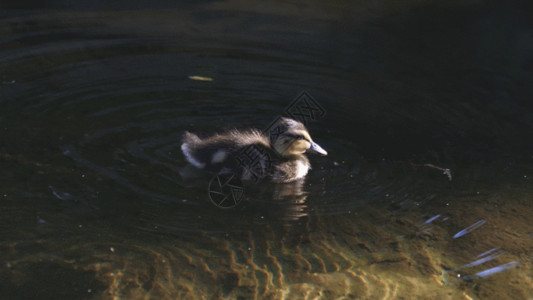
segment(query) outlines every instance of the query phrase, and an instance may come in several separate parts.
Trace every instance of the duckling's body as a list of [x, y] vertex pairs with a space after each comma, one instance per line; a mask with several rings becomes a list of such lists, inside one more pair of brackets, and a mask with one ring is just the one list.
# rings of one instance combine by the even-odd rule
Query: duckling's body
[[306, 176], [311, 166], [304, 152], [314, 152], [319, 154], [326, 155], [326, 151], [312, 141], [307, 130], [303, 124], [292, 119], [282, 118], [276, 124], [276, 130], [267, 135], [257, 130], [248, 130], [242, 131], [232, 130], [222, 134], [217, 134], [201, 140], [197, 135], [187, 132], [184, 135], [181, 148], [187, 160], [195, 167], [214, 173], [221, 173], [234, 174], [245, 180], [261, 178], [268, 178], [275, 181], [286, 182], [297, 180]]

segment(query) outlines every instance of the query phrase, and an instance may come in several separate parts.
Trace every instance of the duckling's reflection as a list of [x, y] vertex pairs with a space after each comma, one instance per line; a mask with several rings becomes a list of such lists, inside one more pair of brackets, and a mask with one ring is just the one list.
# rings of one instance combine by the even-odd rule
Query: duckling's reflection
[[[272, 182], [267, 180], [259, 180], [258, 182], [250, 181], [241, 181], [243, 188], [243, 196], [236, 206], [246, 206], [245, 210], [257, 210], [257, 213], [263, 215], [274, 222], [278, 221], [285, 225], [290, 225], [289, 223], [294, 222], [304, 217], [308, 216], [309, 209], [307, 203], [308, 192], [305, 189], [305, 178], [294, 181], [285, 183]], [[194, 176], [184, 176], [185, 173], [191, 170], [184, 168], [180, 173], [183, 179], [182, 186], [202, 188], [208, 186], [208, 182], [214, 178], [206, 173], [198, 173], [197, 169], [192, 170], [195, 174]], [[234, 209], [229, 207], [226, 208]]]
[[278, 220], [287, 225], [291, 222], [296, 221], [304, 217], [308, 216], [308, 211], [307, 200], [308, 194], [305, 190], [305, 180], [303, 179], [287, 183], [272, 183], [272, 182], [257, 184], [245, 185], [246, 200], [252, 205], [261, 205], [263, 210], [271, 220]]

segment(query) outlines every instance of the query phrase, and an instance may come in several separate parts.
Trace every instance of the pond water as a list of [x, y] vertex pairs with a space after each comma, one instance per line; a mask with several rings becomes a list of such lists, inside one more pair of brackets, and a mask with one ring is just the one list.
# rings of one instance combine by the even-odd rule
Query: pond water
[[[498, 5], [489, 1], [452, 1], [445, 5], [436, 1], [308, 2], [227, 1], [142, 4], [131, 2], [79, 4], [73, 8], [67, 1], [14, 2], [0, 5], [0, 288], [3, 299], [504, 299], [533, 299], [533, 202], [533, 103], [533, 21], [531, 4]], [[313, 167], [304, 183], [276, 184], [263, 181], [246, 184], [240, 204], [224, 210], [212, 204], [208, 192], [209, 179], [190, 180], [182, 176], [187, 164], [180, 149], [180, 138], [186, 130], [206, 135], [232, 128], [266, 128], [277, 116], [284, 116], [303, 91], [326, 111], [307, 124], [314, 139], [330, 153], [327, 157], [309, 156]]]

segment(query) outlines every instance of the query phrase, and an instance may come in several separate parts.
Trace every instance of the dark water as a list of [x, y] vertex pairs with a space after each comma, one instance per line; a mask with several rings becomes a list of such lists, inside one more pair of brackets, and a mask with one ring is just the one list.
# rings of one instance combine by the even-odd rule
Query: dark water
[[[3, 299], [283, 299], [317, 298], [392, 299], [531, 299], [533, 292], [532, 257], [533, 127], [533, 22], [531, 5], [475, 1], [443, 4], [438, 2], [368, 3], [277, 2], [270, 4], [233, 1], [173, 4], [94, 3], [75, 6], [60, 2], [21, 2], [0, 5], [0, 231], [0, 288]], [[313, 167], [304, 184], [247, 184], [243, 201], [232, 209], [219, 209], [208, 200], [207, 181], [189, 181], [180, 175], [186, 163], [178, 146], [184, 130], [208, 134], [230, 128], [265, 127], [283, 111], [304, 90], [326, 109], [326, 115], [308, 124], [312, 135], [330, 154], [326, 157], [310, 157]], [[195, 80], [193, 76], [208, 77], [211, 81]]]

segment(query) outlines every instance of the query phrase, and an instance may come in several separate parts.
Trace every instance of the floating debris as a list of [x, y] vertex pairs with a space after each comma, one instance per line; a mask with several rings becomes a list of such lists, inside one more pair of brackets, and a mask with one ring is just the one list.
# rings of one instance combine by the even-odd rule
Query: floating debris
[[454, 239], [458, 238], [464, 235], [469, 233], [478, 228], [486, 223], [486, 221], [485, 219], [481, 219], [472, 225], [460, 231], [453, 236]]
[[451, 180], [452, 182], [452, 174], [450, 169], [448, 168], [444, 168], [427, 163], [426, 164], [422, 164], [410, 163], [410, 165], [417, 167], [427, 167], [439, 170], [443, 172], [443, 174], [447, 176], [450, 182]]
[[200, 76], [194, 75], [187, 77], [192, 80], [201, 81], [213, 81], [213, 78], [209, 77]]

